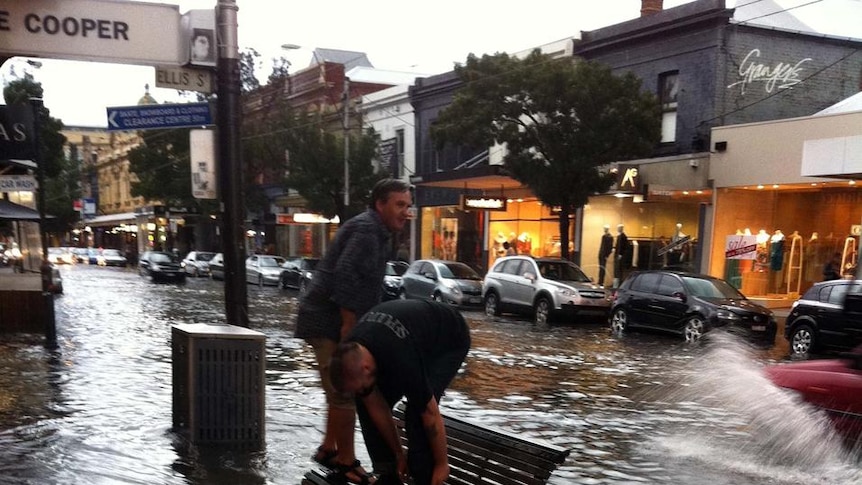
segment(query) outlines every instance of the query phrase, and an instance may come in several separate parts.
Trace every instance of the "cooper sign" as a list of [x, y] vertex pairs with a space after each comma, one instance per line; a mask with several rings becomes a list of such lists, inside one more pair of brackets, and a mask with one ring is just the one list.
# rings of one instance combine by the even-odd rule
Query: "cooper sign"
[[187, 42], [183, 34], [178, 6], [161, 4], [102, 0], [0, 0], [0, 53], [9, 56], [27, 56], [151, 65], [182, 65], [188, 59]]

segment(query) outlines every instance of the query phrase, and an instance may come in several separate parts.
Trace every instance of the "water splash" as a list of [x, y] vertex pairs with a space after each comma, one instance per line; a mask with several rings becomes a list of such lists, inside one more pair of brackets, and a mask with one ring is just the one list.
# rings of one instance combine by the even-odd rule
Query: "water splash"
[[666, 399], [697, 406], [706, 419], [724, 419], [729, 426], [723, 434], [704, 436], [692, 430], [677, 432], [652, 440], [667, 453], [679, 459], [694, 459], [713, 466], [721, 466], [752, 477], [769, 478], [777, 483], [844, 484], [862, 484], [862, 471], [858, 470], [859, 457], [845, 446], [842, 438], [834, 429], [824, 413], [802, 401], [796, 394], [773, 385], [763, 372], [763, 365], [745, 343], [730, 335], [714, 331], [707, 342], [708, 350], [691, 363], [679, 386]]

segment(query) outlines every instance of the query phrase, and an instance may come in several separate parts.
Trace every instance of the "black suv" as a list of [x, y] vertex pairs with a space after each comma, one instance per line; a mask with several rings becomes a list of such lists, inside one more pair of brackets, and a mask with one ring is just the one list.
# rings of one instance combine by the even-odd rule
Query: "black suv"
[[743, 294], [723, 280], [706, 275], [675, 271], [658, 270], [632, 273], [616, 291], [611, 309], [610, 324], [614, 332], [621, 333], [631, 328], [638, 327], [672, 332], [683, 335], [686, 341], [694, 341], [713, 328], [723, 327], [730, 332], [740, 334], [753, 340], [773, 344], [777, 327], [772, 311], [747, 299]]
[[154, 281], [170, 281], [185, 282], [186, 274], [179, 259], [171, 253], [160, 251], [145, 251], [139, 259], [139, 275], [150, 278]]
[[805, 354], [823, 350], [849, 350], [862, 343], [862, 280], [833, 280], [814, 284], [799, 300], [795, 301], [786, 320], [785, 337], [789, 341], [791, 354]]

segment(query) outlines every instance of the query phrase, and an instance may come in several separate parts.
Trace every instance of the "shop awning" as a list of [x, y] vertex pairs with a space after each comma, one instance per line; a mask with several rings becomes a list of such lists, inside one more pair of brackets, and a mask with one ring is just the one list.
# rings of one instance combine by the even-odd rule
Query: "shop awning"
[[410, 181], [415, 185], [420, 186], [475, 190], [480, 190], [487, 194], [504, 194], [508, 196], [516, 196], [530, 193], [529, 189], [516, 179], [510, 177], [501, 165], [480, 165], [480, 166], [441, 172], [411, 176]]
[[136, 222], [136, 214], [133, 212], [128, 212], [124, 213], [112, 214], [98, 216], [92, 219], [82, 221], [84, 225], [93, 226], [109, 226], [118, 225], [126, 223], [132, 224]]
[[0, 199], [0, 219], [5, 220], [34, 221], [39, 221], [40, 217], [38, 211], [6, 200]]

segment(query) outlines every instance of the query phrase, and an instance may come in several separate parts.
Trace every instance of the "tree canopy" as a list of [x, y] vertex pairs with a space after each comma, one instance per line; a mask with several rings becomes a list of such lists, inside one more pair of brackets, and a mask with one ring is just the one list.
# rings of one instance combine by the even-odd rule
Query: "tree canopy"
[[561, 248], [563, 257], [568, 258], [569, 217], [587, 203], [590, 196], [606, 192], [614, 182], [606, 167], [611, 163], [649, 155], [660, 140], [660, 108], [655, 95], [641, 91], [641, 82], [632, 74], [614, 75], [609, 68], [595, 62], [555, 59], [536, 50], [523, 60], [505, 54], [469, 56], [466, 63], [455, 68], [463, 84], [448, 107], [443, 110], [432, 129], [432, 136], [439, 148], [449, 143], [478, 147], [505, 146], [504, 166], [511, 176], [530, 188], [545, 206], [559, 207]]
[[131, 183], [131, 196], [140, 196], [150, 201], [160, 201], [166, 205], [178, 207], [195, 207], [196, 201], [191, 194], [191, 174], [189, 158], [189, 129], [165, 129], [163, 130], [147, 130], [139, 132], [144, 142], [129, 151], [129, 171], [135, 174], [138, 180]]

